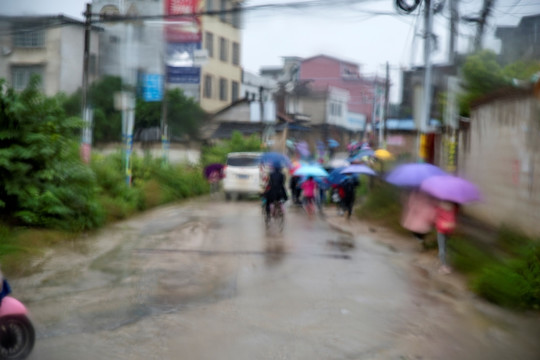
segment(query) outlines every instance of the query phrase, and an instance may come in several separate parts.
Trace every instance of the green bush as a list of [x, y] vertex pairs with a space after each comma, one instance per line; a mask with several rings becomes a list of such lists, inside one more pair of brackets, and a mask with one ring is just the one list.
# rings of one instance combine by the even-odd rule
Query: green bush
[[33, 77], [28, 87], [19, 94], [12, 89], [4, 89], [4, 82], [0, 80], [0, 139], [0, 215], [12, 225], [55, 228], [76, 231], [99, 227], [103, 220], [103, 212], [97, 200], [96, 180], [91, 171], [80, 160], [78, 149], [82, 122], [79, 118], [67, 117], [61, 106], [58, 98], [48, 98], [39, 91], [39, 77]]
[[481, 271], [485, 267], [495, 263], [497, 261], [492, 253], [492, 249], [488, 249], [487, 246], [480, 247], [480, 245], [462, 236], [455, 235], [451, 237], [448, 243], [448, 250], [450, 261], [455, 268], [465, 273], [473, 274]]
[[[400, 190], [397, 188], [379, 180], [375, 180], [374, 185], [368, 191], [365, 201], [356, 213], [360, 218], [376, 221], [395, 230], [403, 231], [399, 225], [402, 209], [400, 198]], [[362, 183], [367, 184], [368, 180]]]
[[525, 257], [511, 260], [498, 264], [492, 264], [483, 268], [480, 274], [473, 283], [473, 289], [487, 299], [497, 304], [509, 307], [521, 309], [540, 309], [540, 246], [536, 245], [530, 247]]
[[233, 152], [256, 151], [261, 151], [262, 145], [260, 138], [256, 135], [246, 138], [238, 131], [234, 131], [230, 140], [221, 143], [216, 145], [208, 146], [203, 147], [201, 155], [201, 164], [204, 166], [214, 163], [225, 163], [226, 159], [228, 153]]
[[172, 165], [167, 167], [154, 169], [154, 174], [155, 178], [161, 185], [163, 193], [163, 200], [166, 202], [174, 201], [184, 199], [193, 196], [201, 195], [208, 192], [209, 190], [208, 184], [203, 175], [202, 170], [198, 167], [193, 167], [185, 165]]
[[91, 166], [96, 175], [100, 195], [99, 199], [101, 204], [104, 209], [108, 221], [123, 219], [137, 211], [145, 208], [143, 191], [137, 187], [131, 187], [127, 185], [126, 178], [122, 162], [122, 157], [120, 152], [105, 157], [97, 156], [92, 158]]

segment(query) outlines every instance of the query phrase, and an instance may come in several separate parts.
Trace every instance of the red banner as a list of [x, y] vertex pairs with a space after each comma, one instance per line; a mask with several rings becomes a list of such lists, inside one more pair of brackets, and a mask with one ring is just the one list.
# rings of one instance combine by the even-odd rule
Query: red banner
[[199, 17], [190, 14], [199, 13], [200, 0], [165, 0], [164, 3], [166, 15], [187, 15], [184, 17], [176, 17], [166, 19], [172, 23], [165, 26], [165, 37], [167, 42], [173, 42], [177, 43], [188, 42], [201, 42], [202, 40], [201, 25]]

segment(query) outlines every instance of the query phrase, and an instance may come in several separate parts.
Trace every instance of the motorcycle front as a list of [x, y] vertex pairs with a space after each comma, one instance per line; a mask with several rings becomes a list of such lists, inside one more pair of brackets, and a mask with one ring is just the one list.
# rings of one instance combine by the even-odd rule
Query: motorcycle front
[[11, 293], [11, 289], [7, 281], [4, 278], [1, 282], [2, 288], [0, 292], [0, 360], [19, 360], [26, 359], [32, 351], [35, 341], [35, 330], [28, 316], [28, 311], [23, 304], [12, 296], [7, 295]]

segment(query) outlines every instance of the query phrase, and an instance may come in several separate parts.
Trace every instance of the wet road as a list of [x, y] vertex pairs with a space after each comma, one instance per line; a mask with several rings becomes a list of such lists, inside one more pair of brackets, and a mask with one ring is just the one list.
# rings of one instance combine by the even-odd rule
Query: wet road
[[[39, 274], [13, 281], [14, 294], [28, 305], [37, 331], [37, 342], [31, 359], [379, 359], [540, 359], [540, 320], [537, 314], [514, 314], [481, 302], [464, 289], [457, 274], [444, 278], [432, 273], [434, 259], [413, 257], [414, 250], [398, 247], [394, 235], [381, 229], [372, 233], [365, 224], [347, 224], [341, 219], [309, 219], [297, 209], [289, 209], [283, 236], [265, 233], [257, 202], [211, 202], [204, 200], [181, 205], [165, 207], [116, 225], [90, 238], [81, 238], [46, 255], [35, 264], [41, 268]], [[354, 236], [335, 229], [342, 223]]]

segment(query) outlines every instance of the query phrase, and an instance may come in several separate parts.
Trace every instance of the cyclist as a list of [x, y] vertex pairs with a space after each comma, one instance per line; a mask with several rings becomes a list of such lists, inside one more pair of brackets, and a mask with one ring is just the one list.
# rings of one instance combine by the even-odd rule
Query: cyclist
[[263, 196], [265, 199], [265, 207], [266, 219], [268, 220], [270, 216], [270, 204], [275, 202], [286, 201], [288, 200], [288, 196], [285, 189], [285, 177], [282, 172], [280, 163], [273, 164], [273, 169], [268, 177], [268, 181]]

